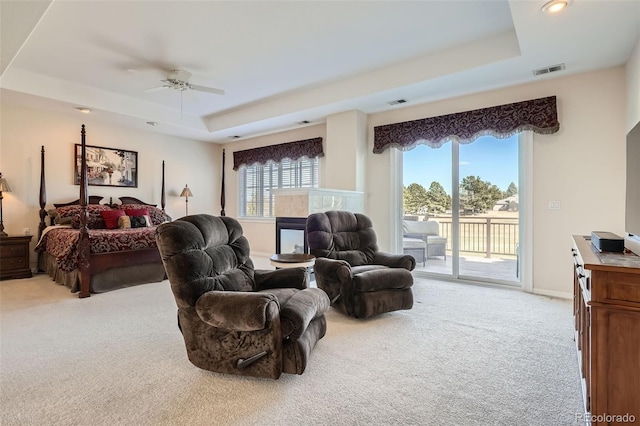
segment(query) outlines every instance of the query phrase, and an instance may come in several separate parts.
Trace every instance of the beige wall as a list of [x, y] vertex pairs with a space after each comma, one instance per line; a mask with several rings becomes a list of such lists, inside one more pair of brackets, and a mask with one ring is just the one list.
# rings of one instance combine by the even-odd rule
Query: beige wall
[[[0, 170], [10, 183], [13, 192], [3, 194], [3, 217], [6, 231], [10, 234], [23, 234], [23, 228], [29, 228], [34, 237], [31, 247], [35, 246], [39, 221], [40, 150], [43, 144], [46, 152], [45, 169], [48, 209], [53, 203], [70, 201], [79, 197], [79, 186], [73, 184], [73, 162], [74, 144], [80, 143], [80, 124], [86, 124], [87, 134], [87, 144], [138, 151], [139, 188], [124, 188], [89, 186], [89, 195], [104, 195], [107, 203], [109, 197], [132, 196], [147, 202], [161, 205], [161, 163], [165, 160], [166, 212], [175, 219], [185, 214], [185, 200], [177, 195], [187, 183], [195, 196], [189, 199], [189, 213], [212, 212], [219, 213], [220, 184], [220, 149], [218, 145], [92, 122], [91, 116], [67, 116], [21, 107], [3, 105], [0, 126]], [[32, 266], [35, 266], [35, 254], [32, 254]]]
[[[369, 175], [369, 188], [387, 188], [391, 173], [389, 151], [382, 154], [372, 154], [373, 142], [373, 126], [451, 113], [553, 95], [557, 95], [560, 131], [552, 135], [535, 135], [533, 153], [533, 291], [549, 294], [570, 294], [572, 290], [572, 273], [570, 251], [572, 234], [588, 234], [593, 230], [608, 230], [622, 235], [624, 230], [625, 132], [625, 71], [623, 67], [544, 81], [371, 115], [369, 119], [369, 169], [377, 172]], [[375, 223], [386, 224], [390, 222], [390, 196], [386, 190], [369, 193], [369, 211]], [[388, 227], [378, 227], [380, 245], [387, 248], [390, 244]], [[561, 210], [548, 210], [548, 200], [561, 200]]]
[[640, 121], [640, 37], [639, 37], [628, 61], [626, 65], [627, 103], [627, 123], [626, 130], [629, 131]]
[[[323, 137], [323, 145], [326, 145], [326, 126], [321, 124], [288, 131], [234, 142], [223, 145], [227, 160], [225, 165], [226, 209], [227, 216], [238, 217], [238, 172], [233, 170], [233, 152], [257, 147], [277, 144], [319, 137]], [[250, 242], [252, 252], [266, 255], [275, 253], [275, 219], [240, 219], [244, 233]], [[331, 163], [326, 155], [320, 158], [320, 187], [324, 186], [324, 181], [328, 173], [336, 173], [331, 169], [325, 172]]]

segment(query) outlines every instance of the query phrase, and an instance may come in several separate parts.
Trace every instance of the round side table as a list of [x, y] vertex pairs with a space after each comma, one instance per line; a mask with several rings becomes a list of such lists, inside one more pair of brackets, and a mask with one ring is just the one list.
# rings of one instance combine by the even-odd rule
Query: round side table
[[277, 268], [296, 268], [300, 267], [305, 268], [307, 278], [306, 279], [308, 284], [311, 284], [311, 277], [312, 279], [310, 268], [314, 266], [315, 262], [315, 256], [308, 254], [276, 254], [270, 257], [270, 263]]
[[280, 268], [293, 268], [300, 267], [307, 268], [312, 267], [315, 263], [315, 256], [308, 254], [276, 254], [270, 257], [270, 261], [271, 265]]

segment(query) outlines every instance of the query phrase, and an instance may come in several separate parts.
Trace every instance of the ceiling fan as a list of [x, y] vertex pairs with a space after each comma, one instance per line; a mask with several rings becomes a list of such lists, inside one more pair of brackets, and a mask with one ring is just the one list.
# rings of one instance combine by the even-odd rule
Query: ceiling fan
[[166, 79], [160, 80], [163, 84], [160, 86], [144, 90], [150, 92], [170, 88], [182, 92], [190, 90], [206, 92], [215, 94], [224, 95], [225, 91], [221, 89], [213, 88], [189, 83], [189, 80], [192, 74], [184, 69], [175, 69], [170, 72]]

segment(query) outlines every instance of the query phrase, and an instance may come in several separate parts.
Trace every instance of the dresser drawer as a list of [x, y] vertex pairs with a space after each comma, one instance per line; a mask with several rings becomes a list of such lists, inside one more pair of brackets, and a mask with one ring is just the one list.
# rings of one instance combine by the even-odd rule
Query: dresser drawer
[[3, 271], [12, 271], [12, 270], [28, 268], [28, 262], [26, 257], [21, 257], [5, 258], [3, 255], [0, 265]]
[[0, 249], [0, 258], [4, 260], [5, 258], [16, 257], [22, 257], [26, 256], [27, 252], [27, 246], [24, 244], [12, 244], [8, 245], [3, 245]]

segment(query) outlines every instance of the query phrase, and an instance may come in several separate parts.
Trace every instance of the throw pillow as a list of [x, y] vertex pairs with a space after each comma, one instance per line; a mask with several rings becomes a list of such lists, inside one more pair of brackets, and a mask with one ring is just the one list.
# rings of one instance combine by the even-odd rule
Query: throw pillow
[[149, 215], [149, 212], [147, 208], [140, 208], [138, 209], [125, 209], [125, 214], [130, 217], [135, 216], [140, 216]]
[[151, 221], [149, 215], [143, 215], [139, 216], [130, 216], [131, 226], [133, 228], [150, 227], [151, 225]]
[[107, 211], [101, 211], [100, 213], [105, 223], [107, 229], [115, 229], [119, 227], [119, 217], [125, 216], [125, 212], [122, 210], [109, 210]]
[[122, 216], [118, 217], [118, 228], [121, 229], [130, 229], [131, 227], [131, 222], [130, 217], [125, 215], [126, 216]]

